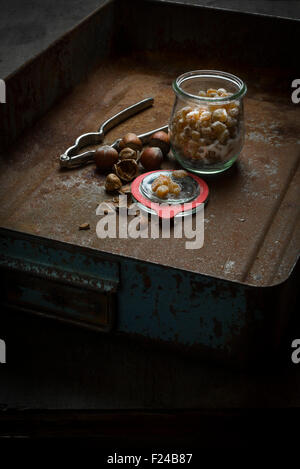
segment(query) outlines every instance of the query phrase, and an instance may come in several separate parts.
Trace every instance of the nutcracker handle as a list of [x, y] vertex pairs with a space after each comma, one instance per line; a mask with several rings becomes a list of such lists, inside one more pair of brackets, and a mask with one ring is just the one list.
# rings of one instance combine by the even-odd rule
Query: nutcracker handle
[[[87, 133], [78, 137], [74, 145], [68, 148], [60, 157], [60, 165], [63, 167], [72, 167], [77, 166], [91, 162], [94, 158], [95, 150], [92, 150], [79, 154], [78, 153], [83, 147], [102, 143], [107, 132], [117, 125], [139, 112], [152, 106], [154, 102], [154, 98], [150, 97], [143, 100], [121, 111], [104, 122], [100, 127], [98, 132]], [[116, 144], [117, 141], [113, 143]]]

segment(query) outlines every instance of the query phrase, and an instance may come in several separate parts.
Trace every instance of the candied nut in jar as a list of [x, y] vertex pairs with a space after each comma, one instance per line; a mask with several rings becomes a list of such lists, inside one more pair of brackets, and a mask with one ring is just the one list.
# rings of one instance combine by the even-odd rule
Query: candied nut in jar
[[223, 131], [221, 135], [219, 135], [218, 139], [221, 144], [226, 144], [230, 136], [229, 132], [227, 129]]
[[212, 112], [212, 122], [219, 121], [225, 123], [226, 123], [227, 119], [227, 113], [226, 109], [222, 108], [218, 108]]
[[242, 149], [244, 141], [244, 124], [243, 99], [247, 90], [246, 86], [240, 78], [225, 72], [200, 70], [183, 74], [173, 82], [173, 89], [175, 93], [175, 101], [170, 121], [170, 139], [172, 152], [182, 167], [195, 173], [202, 174], [217, 173], [228, 169], [237, 159]]
[[215, 136], [217, 137], [223, 133], [227, 128], [227, 126], [223, 123], [219, 121], [215, 121], [211, 126], [212, 131]]

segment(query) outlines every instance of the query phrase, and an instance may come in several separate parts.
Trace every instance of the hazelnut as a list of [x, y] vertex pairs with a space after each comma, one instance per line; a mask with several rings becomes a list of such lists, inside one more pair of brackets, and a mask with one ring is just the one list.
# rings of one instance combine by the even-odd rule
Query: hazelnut
[[119, 152], [119, 157], [121, 160], [126, 159], [132, 159], [137, 160], [139, 156], [139, 152], [129, 147], [125, 147], [127, 148], [122, 149], [120, 153]]
[[112, 147], [108, 145], [105, 145], [98, 148], [95, 153], [95, 161], [96, 165], [99, 170], [104, 172], [110, 170], [117, 161], [119, 157], [118, 152]]
[[122, 138], [119, 144], [119, 148], [122, 149], [128, 147], [134, 150], [138, 151], [142, 150], [142, 143], [140, 139], [138, 138], [136, 134], [132, 133], [128, 133]]
[[149, 142], [149, 146], [152, 147], [156, 147], [160, 148], [163, 153], [163, 154], [167, 155], [170, 149], [170, 136], [166, 132], [160, 131], [152, 135], [152, 136]]
[[116, 175], [112, 173], [107, 175], [105, 183], [105, 188], [107, 192], [113, 192], [120, 189], [122, 187], [122, 183], [119, 177]]
[[132, 180], [137, 176], [138, 172], [138, 165], [135, 159], [123, 159], [114, 165], [114, 169], [118, 177], [127, 182], [131, 181]]
[[161, 165], [163, 158], [163, 154], [161, 149], [157, 147], [147, 147], [142, 151], [140, 160], [142, 165], [145, 169], [150, 171], [153, 170], [159, 169]]

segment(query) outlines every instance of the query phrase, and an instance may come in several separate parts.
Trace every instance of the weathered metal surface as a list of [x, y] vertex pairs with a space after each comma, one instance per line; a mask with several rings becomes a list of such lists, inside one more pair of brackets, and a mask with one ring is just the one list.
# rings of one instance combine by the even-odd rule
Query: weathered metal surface
[[[172, 78], [178, 74], [175, 63], [171, 62], [166, 70], [151, 73], [151, 65], [137, 65], [135, 60], [125, 59], [112, 61], [99, 69], [53, 110], [5, 156], [1, 163], [0, 190], [2, 203], [0, 210], [1, 224], [5, 227], [100, 250], [212, 276], [257, 285], [268, 285], [279, 282], [287, 278], [294, 264], [297, 246], [292, 241], [298, 203], [297, 167], [299, 154], [300, 112], [298, 106], [246, 98], [246, 142], [240, 159], [232, 171], [221, 177], [208, 180], [211, 196], [205, 211], [205, 234], [204, 247], [196, 252], [185, 249], [185, 239], [98, 239], [95, 230], [98, 219], [96, 208], [101, 201], [111, 197], [104, 191], [104, 177], [96, 172], [93, 166], [67, 171], [59, 170], [58, 159], [61, 149], [72, 143], [79, 134], [95, 129], [106, 118], [137, 100], [153, 94], [156, 99], [155, 107], [144, 112], [111, 132], [109, 141], [131, 130], [140, 132], [164, 123], [168, 119], [174, 98], [170, 86]], [[88, 221], [92, 229], [88, 231], [78, 231], [78, 224]], [[152, 56], [153, 63], [158, 64], [160, 57]]]
[[[286, 286], [297, 258], [299, 242], [297, 223], [299, 188], [300, 108], [291, 103], [291, 82], [297, 70], [295, 60], [289, 52], [290, 61], [288, 67], [282, 44], [278, 46], [276, 63], [273, 49], [264, 65], [263, 60], [270, 38], [277, 44], [278, 31], [286, 32], [285, 44], [294, 37], [296, 26], [288, 27], [286, 23], [265, 23], [259, 18], [255, 47], [261, 38], [268, 38], [255, 59], [255, 48], [246, 35], [254, 19], [244, 28], [241, 17], [222, 12], [212, 16], [212, 12], [200, 9], [159, 5], [154, 2], [133, 2], [114, 17], [110, 8], [106, 10], [105, 24], [110, 21], [115, 28], [105, 60], [101, 49], [101, 64], [79, 85], [61, 100], [5, 153], [0, 164], [0, 220], [4, 236], [11, 237], [5, 229], [14, 230], [15, 246], [21, 246], [23, 233], [31, 235], [27, 244], [30, 254], [12, 249], [11, 254], [3, 247], [3, 263], [12, 266], [15, 258], [23, 259], [23, 271], [38, 269], [44, 276], [68, 273], [74, 284], [95, 281], [98, 287], [107, 291], [119, 282], [114, 267], [105, 269], [81, 264], [80, 257], [113, 259], [120, 270], [120, 283], [118, 287], [118, 331], [187, 346], [192, 345], [220, 355], [244, 356], [260, 331], [285, 313], [281, 295], [285, 295]], [[98, 129], [100, 123], [122, 109], [146, 97], [154, 96], [156, 105], [112, 130], [105, 140], [111, 142], [130, 130], [140, 133], [164, 124], [169, 118], [173, 102], [172, 80], [183, 71], [202, 68], [228, 70], [244, 79], [250, 89], [245, 104], [246, 126], [246, 143], [238, 163], [224, 175], [208, 179], [211, 196], [205, 210], [205, 232], [204, 247], [195, 251], [185, 249], [186, 239], [97, 239], [95, 227], [99, 219], [95, 211], [100, 202], [109, 198], [104, 189], [104, 178], [92, 166], [67, 170], [59, 169], [59, 156], [80, 134]], [[29, 120], [37, 117], [41, 98], [41, 112], [52, 103], [44, 74], [37, 72], [42, 84], [28, 105]], [[73, 32], [67, 38], [71, 44], [70, 48], [78, 53], [76, 65], [80, 67], [80, 77], [90, 68], [79, 60], [84, 51], [78, 45], [78, 35]], [[248, 65], [244, 52], [235, 45], [239, 33], [248, 46]], [[132, 17], [131, 27], [125, 30], [120, 22], [121, 12]], [[82, 42], [90, 39], [87, 24], [79, 29]], [[80, 232], [77, 226], [87, 221], [92, 229]], [[62, 54], [63, 70], [74, 67]], [[166, 15], [166, 24], [153, 21], [156, 15]], [[88, 18], [94, 29], [102, 15]], [[52, 252], [43, 260], [42, 243]], [[222, 23], [223, 29], [211, 28], [212, 21]], [[27, 90], [20, 87], [21, 103], [25, 98]], [[171, 156], [165, 167], [175, 167]], [[208, 36], [198, 34], [202, 24]], [[65, 264], [56, 256], [59, 251], [66, 260]], [[13, 100], [12, 111], [21, 110]], [[267, 315], [270, 304], [273, 309], [272, 318]], [[34, 238], [39, 248], [30, 247]], [[71, 256], [65, 254], [64, 249], [72, 251]], [[47, 64], [47, 51], [42, 60]], [[64, 50], [57, 44], [55, 51]], [[17, 100], [12, 92], [9, 99]]]

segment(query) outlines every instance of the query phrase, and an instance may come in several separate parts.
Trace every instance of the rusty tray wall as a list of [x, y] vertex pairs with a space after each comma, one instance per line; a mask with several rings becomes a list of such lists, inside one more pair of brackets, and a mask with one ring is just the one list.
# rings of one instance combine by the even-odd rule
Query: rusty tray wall
[[[299, 242], [298, 217], [299, 175], [298, 171], [300, 116], [299, 107], [291, 103], [291, 82], [297, 75], [297, 59], [288, 44], [294, 43], [299, 34], [299, 22], [184, 6], [147, 2], [109, 2], [48, 49], [7, 79], [7, 104], [1, 107], [1, 140], [2, 154], [0, 183], [1, 203], [0, 211], [3, 245], [3, 266], [12, 270], [16, 238], [24, 233], [43, 244], [46, 238], [58, 249], [58, 242], [68, 243], [75, 256], [79, 248], [83, 248], [89, 258], [101, 254], [104, 260], [113, 259], [119, 266], [121, 280], [118, 293], [119, 330], [165, 341], [206, 347], [209, 351], [226, 348], [229, 355], [241, 351], [241, 343], [249, 344], [256, 340], [256, 330], [272, 330], [272, 338], [280, 336], [279, 324], [287, 319], [289, 308], [286, 299], [294, 294], [292, 271], [297, 259]], [[142, 98], [155, 96], [155, 106], [113, 130], [106, 140], [112, 141], [127, 131], [143, 132], [168, 122], [173, 100], [171, 85], [173, 78], [188, 69], [224, 69], [240, 76], [247, 82], [249, 90], [245, 105], [247, 136], [241, 158], [234, 168], [222, 177], [209, 179], [211, 196], [205, 212], [205, 246], [196, 253], [185, 249], [183, 239], [98, 240], [95, 233], [97, 205], [107, 197], [103, 189], [103, 177], [96, 173], [93, 166], [67, 171], [58, 169], [58, 155], [74, 142], [79, 133], [95, 130], [104, 119]], [[160, 276], [162, 285], [168, 285], [170, 275], [178, 279], [173, 289], [178, 293], [170, 300], [167, 294], [158, 308], [159, 286], [151, 283], [152, 276]], [[140, 301], [149, 300], [146, 311], [140, 311], [134, 318], [126, 319], [126, 306], [133, 311], [139, 308], [137, 291], [123, 295], [136, 282], [143, 282]], [[209, 296], [211, 315], [200, 307], [203, 297], [201, 289], [219, 292]], [[190, 303], [195, 319], [187, 322], [186, 333], [178, 333], [186, 316], [192, 296], [198, 300]], [[164, 304], [171, 315], [162, 332], [160, 320], [164, 315]], [[91, 231], [80, 232], [77, 225], [86, 220], [91, 224]], [[188, 296], [182, 297], [182, 289], [176, 288], [186, 276]], [[126, 268], [135, 272], [127, 286]], [[223, 311], [236, 308], [236, 312], [229, 317]], [[177, 310], [181, 312], [174, 324], [170, 325]], [[4, 259], [9, 243], [11, 247], [9, 259]], [[266, 314], [271, 304], [273, 309], [272, 318]], [[201, 334], [190, 334], [201, 325]], [[20, 293], [18, 305], [25, 300]], [[225, 296], [228, 302], [219, 308]]]

